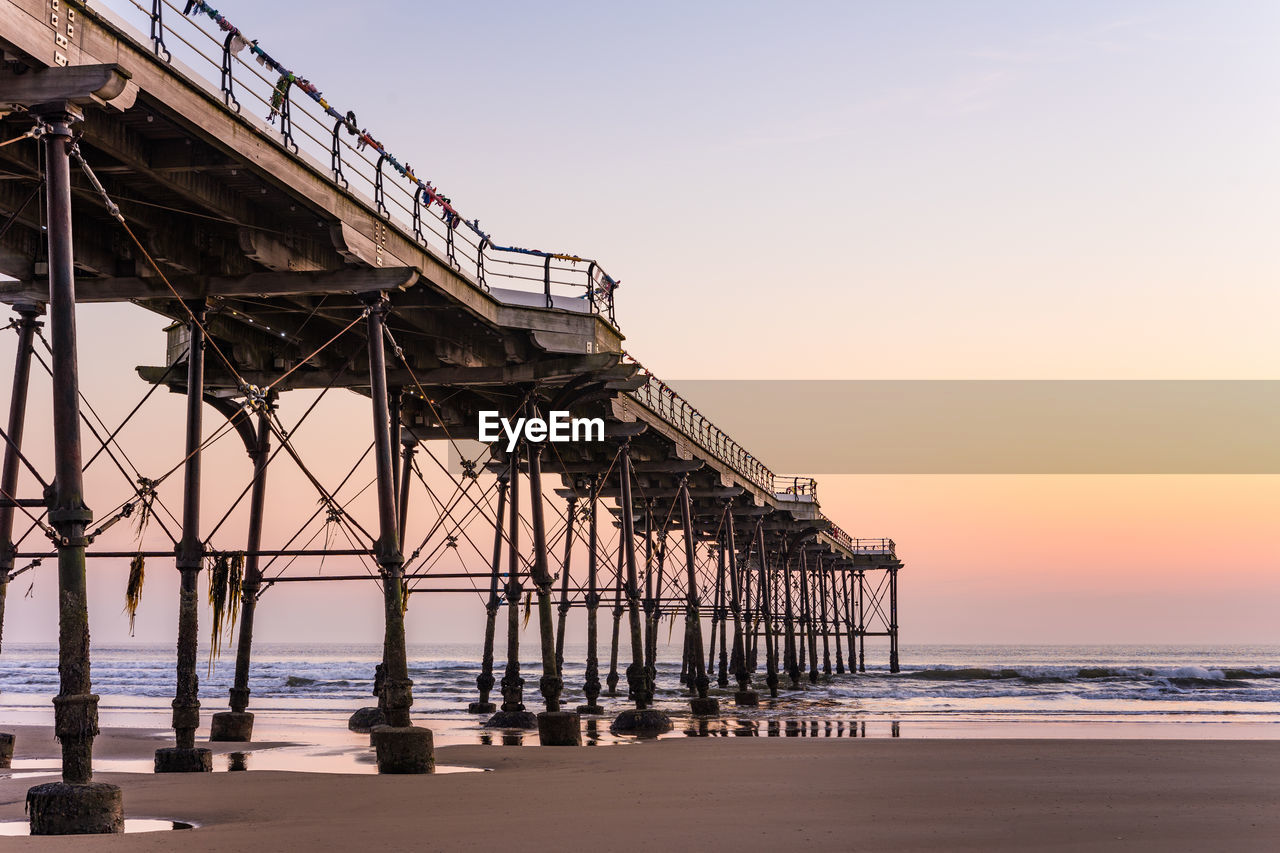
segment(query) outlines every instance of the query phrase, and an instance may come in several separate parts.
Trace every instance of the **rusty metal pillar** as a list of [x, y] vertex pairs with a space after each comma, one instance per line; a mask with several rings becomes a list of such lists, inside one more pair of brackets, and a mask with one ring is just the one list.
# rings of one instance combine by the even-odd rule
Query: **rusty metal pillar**
[[707, 674], [701, 627], [701, 610], [696, 569], [696, 533], [693, 527], [692, 502], [688, 486], [688, 479], [686, 475], [681, 481], [679, 498], [684, 544], [687, 586], [686, 609], [686, 621], [690, 643], [690, 660], [689, 683], [697, 692], [697, 696], [691, 700], [692, 713], [697, 716], [718, 716], [718, 700], [708, 696], [710, 680]]
[[384, 609], [384, 677], [382, 695], [386, 726], [374, 726], [371, 735], [380, 773], [426, 773], [434, 770], [433, 735], [429, 730], [411, 725], [412, 685], [408, 672], [404, 617], [405, 613], [403, 557], [400, 544], [394, 460], [397, 454], [391, 441], [399, 426], [391, 422], [385, 358], [385, 325], [390, 303], [379, 293], [370, 303], [367, 320], [369, 371], [372, 407], [379, 530], [374, 549], [381, 577]]
[[652, 622], [652, 630], [648, 638], [648, 646], [646, 650], [646, 659], [647, 667], [652, 677], [656, 679], [656, 658], [662, 601], [662, 593], [665, 580], [666, 530], [664, 525], [661, 538], [657, 544], [655, 557], [657, 565]]
[[493, 654], [497, 613], [500, 607], [499, 585], [502, 551], [504, 518], [505, 514], [509, 473], [505, 472], [498, 476], [498, 501], [495, 519], [495, 532], [491, 568], [489, 595], [486, 604], [486, 622], [481, 671], [476, 681], [479, 692], [479, 700], [468, 705], [468, 713], [491, 714], [497, 709], [490, 700], [490, 693], [495, 683], [493, 672]]
[[256, 441], [250, 452], [254, 472], [250, 497], [250, 514], [247, 534], [244, 573], [240, 591], [241, 605], [234, 680], [229, 692], [230, 712], [215, 713], [211, 719], [210, 742], [246, 742], [252, 740], [254, 715], [247, 711], [250, 697], [249, 675], [256, 604], [262, 580], [259, 555], [264, 514], [271, 432], [270, 413], [275, 400], [263, 401], [257, 415]]
[[[718, 570], [716, 598], [714, 616], [718, 619], [720, 628], [719, 637], [719, 654], [717, 676], [717, 685], [722, 688], [727, 688], [729, 684], [729, 668], [727, 635], [727, 611], [725, 605], [725, 594], [727, 564], [726, 557], [722, 544], [718, 548]], [[713, 646], [715, 645], [714, 638], [715, 623], [713, 618]]]
[[403, 436], [402, 414], [403, 390], [400, 386], [393, 386], [388, 389], [388, 419], [390, 434], [392, 481], [395, 491], [396, 512], [398, 521], [398, 545], [403, 552], [403, 516], [400, 510], [400, 496], [403, 484], [402, 473], [408, 471], [402, 466], [400, 450]]
[[[740, 590], [741, 626], [743, 637], [743, 663], [749, 674], [757, 669], [753, 659], [755, 639], [755, 633], [751, 603], [752, 586], [749, 565], [750, 538], [749, 536], [747, 553], [739, 560], [736, 550], [730, 554], [731, 566], [735, 566]], [[729, 542], [733, 543], [735, 534], [730, 500], [727, 510], [730, 514], [729, 525]]]
[[644, 610], [645, 616], [645, 664], [652, 678], [656, 678], [656, 666], [654, 658], [656, 647], [656, 634], [658, 625], [657, 604], [655, 593], [653, 565], [654, 561], [653, 534], [653, 498], [645, 498], [645, 570], [644, 574], [645, 590]]
[[634, 515], [635, 508], [632, 493], [633, 472], [628, 439], [622, 446], [620, 460], [622, 540], [626, 566], [626, 592], [631, 641], [632, 661], [627, 670], [627, 678], [636, 707], [623, 712], [612, 722], [611, 731], [620, 732], [651, 731], [668, 731], [672, 723], [665, 712], [649, 707], [653, 699], [654, 683], [645, 667], [635, 546]]
[[856, 640], [856, 623], [854, 619], [854, 597], [856, 590], [852, 568], [845, 568], [841, 573], [843, 586], [845, 594], [845, 616], [846, 638], [848, 653], [848, 672], [857, 673]]
[[819, 672], [817, 658], [817, 647], [815, 630], [817, 626], [815, 600], [816, 592], [815, 585], [811, 582], [810, 573], [807, 562], [807, 550], [801, 545], [800, 552], [800, 569], [803, 611], [802, 615], [807, 643], [809, 670], [809, 682], [814, 683], [818, 682]]
[[510, 452], [509, 460], [508, 553], [508, 580], [506, 589], [507, 607], [507, 648], [504, 675], [500, 684], [503, 702], [499, 710], [484, 724], [488, 727], [533, 729], [537, 727], [536, 715], [526, 710], [523, 700], [524, 680], [521, 675], [519, 654], [520, 608], [523, 592], [520, 576], [519, 522], [520, 462], [524, 444], [519, 444]]
[[899, 657], [897, 608], [897, 577], [898, 569], [894, 567], [889, 569], [890, 622], [889, 626], [890, 642], [890, 673], [896, 673], [900, 672]]
[[598, 668], [598, 611], [600, 600], [598, 589], [598, 559], [597, 555], [598, 539], [597, 513], [600, 478], [594, 475], [589, 486], [588, 531], [588, 590], [586, 598], [587, 618], [587, 654], [584, 684], [584, 692], [587, 702], [576, 710], [581, 714], [599, 715], [604, 713], [604, 709], [597, 702], [601, 687]]
[[839, 579], [843, 574], [843, 570], [829, 565], [827, 569], [832, 596], [832, 626], [834, 633], [834, 644], [836, 652], [836, 674], [844, 674], [845, 670], [842, 646], [843, 640], [841, 608], [844, 597], [844, 589]]
[[569, 587], [571, 558], [573, 547], [574, 524], [576, 517], [577, 496], [575, 492], [569, 496], [566, 514], [566, 525], [564, 555], [561, 570], [561, 584], [555, 645], [557, 672], [563, 674], [564, 647], [567, 617], [571, 608]]
[[187, 323], [189, 339], [187, 382], [185, 463], [181, 538], [176, 548], [176, 566], [180, 574], [176, 685], [172, 720], [175, 733], [175, 747], [156, 750], [154, 766], [157, 773], [178, 772], [211, 772], [212, 756], [210, 749], [195, 747], [195, 734], [200, 722], [196, 661], [198, 640], [198, 579], [204, 557], [204, 545], [200, 535], [202, 431], [205, 333], [204, 326], [206, 306], [204, 300], [185, 302], [191, 317]]
[[829, 632], [827, 576], [824, 570], [820, 554], [815, 554], [816, 560], [815, 574], [818, 582], [817, 599], [817, 615], [823, 649], [823, 673], [829, 677], [832, 673]]
[[607, 690], [609, 696], [616, 696], [619, 680], [618, 663], [620, 628], [620, 621], [624, 610], [622, 602], [623, 578], [623, 546], [621, 535], [619, 536], [615, 557], [615, 590], [610, 658], [610, 669], [606, 679]]
[[756, 536], [760, 562], [760, 572], [757, 597], [765, 632], [766, 658], [766, 682], [772, 698], [776, 698], [778, 694], [778, 663], [777, 646], [772, 627], [772, 614], [769, 603], [770, 587], [768, 576], [768, 562], [762, 521], [757, 527]]
[[402, 555], [405, 546], [411, 478], [417, 447], [417, 439], [412, 437], [405, 438], [403, 432], [397, 428], [402, 437], [400, 441], [401, 451], [400, 457], [401, 461], [397, 504], [398, 510], [398, 542]]
[[784, 666], [790, 678], [792, 688], [800, 687], [800, 669], [797, 638], [795, 634], [796, 626], [793, 604], [793, 565], [792, 555], [788, 549], [782, 553], [783, 568], [784, 644]]
[[[43, 307], [34, 305], [16, 305], [18, 338], [7, 431], [8, 441], [4, 449], [3, 466], [0, 470], [0, 643], [3, 639], [4, 613], [7, 590], [15, 564], [16, 550], [12, 540], [14, 514], [16, 507], [10, 502], [18, 499], [19, 465], [27, 405], [33, 338], [41, 323], [37, 318], [43, 313]], [[0, 768], [9, 766], [3, 754], [0, 754]], [[13, 746], [10, 735], [7, 744]]]
[[48, 518], [57, 535], [59, 599], [59, 694], [54, 698], [55, 734], [62, 747], [62, 781], [34, 786], [27, 793], [32, 834], [103, 833], [123, 831], [123, 812], [120, 788], [110, 784], [92, 782], [92, 747], [98, 731], [97, 696], [91, 693], [89, 633], [85, 568], [86, 528], [93, 515], [84, 502], [79, 412], [70, 173], [71, 124], [83, 118], [77, 107], [62, 102], [32, 109], [47, 125], [42, 139], [46, 176], [50, 330], [52, 335], [52, 390], [55, 473]]
[[[724, 512], [725, 518], [725, 538], [723, 543], [729, 562], [730, 599], [729, 604], [734, 620], [734, 630], [732, 662], [733, 673], [739, 687], [735, 695], [735, 704], [739, 706], [758, 706], [758, 696], [751, 686], [751, 678], [747, 663], [743, 620], [742, 615], [742, 603], [739, 596], [741, 586], [737, 561], [734, 522], [731, 499], [726, 499]], [[749, 577], [749, 572], [742, 571], [742, 581]]]
[[858, 672], [865, 672], [865, 649], [866, 633], [864, 605], [865, 601], [864, 570], [858, 570], [857, 575], [857, 596], [859, 661]]
[[717, 567], [712, 586], [709, 609], [711, 617], [711, 623], [710, 640], [706, 648], [705, 658], [709, 678], [716, 667], [716, 647], [719, 634], [717, 616], [717, 602], [721, 598], [720, 589], [721, 576], [719, 566], [721, 561], [717, 560]]
[[[541, 460], [543, 445], [537, 442], [528, 450], [528, 461], [533, 547], [532, 575], [537, 594], [543, 673], [538, 684], [547, 709], [537, 719], [540, 743], [546, 746], [579, 745], [581, 740], [579, 718], [577, 712], [561, 710], [560, 697], [564, 686], [557, 661], [556, 637], [551, 596], [553, 580], [549, 570], [549, 559], [545, 528], [544, 499], [541, 476]], [[572, 536], [572, 520], [567, 535]]]

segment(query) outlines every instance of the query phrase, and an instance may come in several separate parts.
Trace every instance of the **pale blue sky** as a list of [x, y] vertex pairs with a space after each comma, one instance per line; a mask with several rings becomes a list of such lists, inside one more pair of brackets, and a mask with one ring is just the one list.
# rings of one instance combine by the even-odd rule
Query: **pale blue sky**
[[[600, 259], [622, 282], [620, 316], [634, 354], [668, 377], [1273, 377], [1280, 362], [1272, 321], [1280, 309], [1274, 226], [1280, 219], [1279, 6], [1271, 2], [416, 3], [396, 2], [269, 4], [225, 0], [219, 10], [369, 129], [505, 242], [571, 251]], [[788, 364], [766, 348], [725, 343], [731, 335], [799, 338], [806, 365]]]

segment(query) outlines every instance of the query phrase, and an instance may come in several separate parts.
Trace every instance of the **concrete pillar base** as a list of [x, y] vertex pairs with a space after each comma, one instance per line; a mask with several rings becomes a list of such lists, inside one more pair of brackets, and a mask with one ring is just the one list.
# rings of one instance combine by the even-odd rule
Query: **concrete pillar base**
[[75, 784], [60, 782], [52, 782], [29, 788], [26, 801], [32, 835], [56, 835], [121, 833], [124, 829], [122, 794], [119, 786], [98, 782]]
[[759, 705], [759, 694], [754, 691], [749, 690], [745, 691], [739, 691], [735, 693], [734, 700], [736, 705], [740, 707], [755, 707]]
[[15, 738], [14, 734], [0, 732], [0, 769], [7, 769], [11, 767], [11, 763], [14, 750]]
[[193, 748], [189, 749], [172, 747], [159, 749], [155, 752], [154, 767], [154, 773], [171, 773], [212, 772], [212, 755], [211, 750], [204, 748]]
[[248, 742], [252, 740], [252, 736], [254, 716], [252, 712], [240, 712], [229, 711], [212, 714], [210, 738], [210, 742]]
[[385, 725], [386, 721], [382, 710], [377, 707], [365, 707], [359, 709], [350, 716], [348, 723], [349, 730], [368, 734], [375, 726]]
[[424, 774], [434, 772], [434, 752], [432, 731], [418, 726], [394, 727], [384, 725], [375, 727], [371, 733], [371, 739], [376, 751], [379, 774]]
[[495, 712], [498, 706], [491, 702], [471, 702], [468, 707], [468, 712], [474, 714], [491, 714]]
[[537, 722], [540, 744], [544, 746], [581, 746], [581, 739], [580, 716], [575, 712], [569, 712], [565, 711], [553, 712], [548, 711], [537, 715]]
[[692, 715], [700, 717], [715, 717], [719, 715], [719, 704], [717, 699], [712, 697], [693, 697], [690, 704]]
[[538, 729], [538, 720], [536, 715], [527, 711], [499, 711], [483, 724], [485, 728], [531, 729]]
[[581, 715], [603, 715], [606, 709], [602, 706], [594, 704], [579, 705], [576, 712]]
[[673, 726], [669, 716], [664, 712], [654, 708], [649, 708], [644, 710], [630, 709], [622, 712], [613, 722], [610, 727], [610, 731], [615, 734], [645, 734], [654, 735], [664, 733], [671, 730]]

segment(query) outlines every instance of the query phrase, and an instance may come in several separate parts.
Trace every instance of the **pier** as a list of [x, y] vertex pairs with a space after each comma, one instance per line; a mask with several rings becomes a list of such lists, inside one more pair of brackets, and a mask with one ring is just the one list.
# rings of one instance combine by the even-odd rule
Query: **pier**
[[[660, 623], [675, 618], [683, 633], [682, 683], [694, 717], [716, 717], [721, 696], [747, 708], [838, 674], [866, 671], [867, 637], [887, 639], [890, 671], [898, 671], [898, 574], [903, 566], [892, 538], [855, 538], [822, 512], [816, 479], [776, 473], [637, 360], [623, 334], [625, 299], [643, 300], [643, 284], [621, 285], [592, 257], [532, 248], [483, 230], [477, 217], [393, 152], [394, 127], [375, 132], [286, 62], [287, 45], [262, 45], [206, 3], [155, 2], [127, 19], [71, 0], [0, 0], [0, 274], [0, 301], [12, 307], [16, 358], [0, 475], [0, 633], [8, 585], [26, 571], [59, 573], [61, 689], [54, 702], [64, 781], [35, 787], [29, 795], [33, 833], [119, 832], [124, 812], [118, 787], [91, 781], [98, 698], [92, 691], [85, 571], [90, 560], [129, 560], [136, 578], [172, 563], [181, 576], [172, 744], [156, 752], [155, 772], [207, 772], [211, 753], [199, 745], [198, 646], [201, 575], [207, 574], [216, 625], [236, 623], [234, 687], [211, 723], [211, 740], [250, 741], [254, 625], [297, 583], [347, 583], [381, 610], [384, 632], [376, 705], [362, 712], [382, 773], [423, 773], [434, 768], [431, 732], [415, 724], [403, 618], [419, 597], [483, 593], [482, 669], [470, 710], [489, 726], [537, 730], [542, 745], [579, 744], [582, 716], [604, 715], [600, 696], [624, 696], [629, 707], [609, 722], [617, 732], [661, 732], [672, 724], [653, 704]], [[164, 362], [138, 368], [140, 401], [125, 421], [148, 418], [147, 399], [158, 390], [186, 395], [185, 421], [155, 425], [185, 435], [185, 453], [160, 471], [137, 472], [116, 436], [125, 424], [103, 424], [91, 411], [98, 390], [79, 382], [75, 306], [129, 302], [169, 319]], [[350, 487], [323, 481], [293, 438], [324, 429], [316, 421], [282, 422], [278, 401], [297, 389], [323, 396], [345, 389], [370, 420], [369, 449], [352, 468], [372, 469], [373, 508], [352, 506]], [[604, 441], [481, 445], [474, 440], [480, 411], [525, 418], [560, 411], [604, 422]], [[286, 464], [302, 472], [315, 491], [316, 513], [283, 542], [263, 541], [274, 472]], [[40, 470], [22, 454], [30, 375], [46, 368], [52, 378], [55, 470]], [[202, 486], [206, 448], [221, 441], [244, 444], [244, 469], [217, 473], [245, 483], [231, 506], [212, 506]], [[561, 674], [569, 620], [586, 622], [586, 704], [567, 708]], [[172, 549], [107, 550], [94, 542], [114, 525], [142, 518], [164, 529]], [[85, 494], [83, 469], [98, 459], [121, 470], [121, 493]], [[520, 671], [520, 645], [526, 609], [537, 622], [539, 671]], [[248, 536], [227, 536], [222, 522], [246, 506]], [[471, 570], [444, 571], [436, 558], [455, 548]], [[164, 485], [181, 490], [179, 504], [163, 506]]]

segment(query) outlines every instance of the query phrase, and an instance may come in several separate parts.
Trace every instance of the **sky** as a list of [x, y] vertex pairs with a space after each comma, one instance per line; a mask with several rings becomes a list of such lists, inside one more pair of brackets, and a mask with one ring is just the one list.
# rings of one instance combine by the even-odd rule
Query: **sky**
[[[1270, 2], [660, 3], [367, 3], [353, 16], [348, 3], [254, 4], [225, 0], [218, 9], [431, 180], [500, 241], [592, 256], [622, 282], [617, 307], [628, 350], [664, 379], [1277, 378], [1280, 262], [1273, 230], [1280, 220], [1279, 7]], [[856, 536], [893, 536], [903, 558], [901, 620], [904, 643], [1278, 643], [1280, 478], [1269, 476], [825, 476], [817, 470], [824, 511]], [[145, 389], [131, 367], [163, 360], [162, 321], [130, 306], [83, 308], [81, 330], [87, 392], [108, 421], [123, 416]], [[375, 589], [336, 584], [289, 590], [258, 625], [264, 640], [377, 639], [380, 611]], [[5, 639], [43, 641], [56, 638], [53, 573], [39, 569], [12, 586]], [[336, 473], [367, 439], [367, 401], [347, 394], [331, 405], [309, 446]], [[469, 597], [433, 599], [410, 609], [410, 640], [479, 639], [480, 605]], [[181, 399], [163, 394], [126, 443], [152, 468], [180, 457]], [[136, 640], [169, 642], [176, 624], [176, 572], [150, 568]], [[94, 640], [125, 642], [122, 566], [95, 570]], [[247, 458], [224, 441], [213, 453], [210, 505], [228, 501], [248, 479]], [[286, 511], [311, 512], [302, 480], [281, 474], [268, 531], [287, 535]], [[47, 423], [47, 393], [35, 391], [32, 424]], [[120, 491], [107, 470], [96, 475], [105, 495]], [[12, 351], [0, 345], [0, 376], [8, 377]], [[283, 411], [295, 419], [307, 399], [300, 394]], [[352, 594], [368, 596], [368, 613], [349, 606]]]

